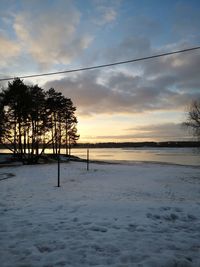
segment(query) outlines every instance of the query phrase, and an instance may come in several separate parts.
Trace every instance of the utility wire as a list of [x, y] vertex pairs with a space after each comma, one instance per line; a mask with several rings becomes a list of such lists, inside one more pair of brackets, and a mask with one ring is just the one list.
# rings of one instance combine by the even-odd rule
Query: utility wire
[[[46, 76], [62, 74], [66, 73], [70, 73], [84, 71], [91, 70], [95, 69], [108, 67], [112, 66], [119, 65], [136, 62], [140, 61], [147, 60], [160, 57], [167, 56], [175, 54], [183, 53], [191, 51], [200, 49], [200, 45], [196, 47], [188, 48], [186, 49], [169, 52], [155, 55], [139, 58], [123, 61], [122, 61], [111, 63], [100, 65], [93, 66], [80, 68], [54, 72], [38, 74], [28, 75], [26, 75], [18, 77], [18, 78], [22, 79], [29, 78]], [[7, 78], [1, 78], [0, 81], [4, 81], [13, 80], [17, 77], [11, 77]]]

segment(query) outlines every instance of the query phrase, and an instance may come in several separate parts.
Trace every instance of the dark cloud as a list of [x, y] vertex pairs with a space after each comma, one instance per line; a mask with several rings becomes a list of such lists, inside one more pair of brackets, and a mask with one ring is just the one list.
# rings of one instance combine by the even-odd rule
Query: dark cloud
[[154, 84], [157, 88], [167, 88], [172, 91], [177, 92], [183, 97], [181, 98], [187, 97], [187, 94], [191, 96], [194, 94], [194, 97], [199, 97], [200, 87], [199, 66], [200, 68], [200, 51], [192, 51], [187, 53], [183, 53], [154, 60], [150, 62], [143, 63], [144, 69], [144, 76], [150, 77], [150, 84]]
[[114, 61], [118, 60], [132, 59], [134, 58], [146, 56], [151, 54], [151, 46], [149, 38], [145, 37], [139, 37], [133, 36], [135, 37], [128, 37], [124, 39], [119, 43], [107, 49], [104, 55], [103, 56], [108, 59]]
[[72, 98], [73, 101], [78, 108], [83, 112], [87, 114], [88, 113], [96, 113], [96, 110], [98, 110], [99, 103], [101, 103], [108, 97], [110, 93], [105, 86], [101, 86], [103, 85], [97, 83], [98, 73], [100, 72], [93, 71], [95, 72], [85, 73], [74, 78], [65, 78], [60, 80], [56, 80], [51, 82], [47, 82], [45, 85], [46, 90], [47, 89], [51, 87], [52, 87], [60, 91], [65, 95], [68, 97]]
[[[200, 90], [192, 90], [188, 85], [194, 82], [198, 85], [200, 79], [198, 79], [196, 69], [200, 64], [200, 55], [198, 52], [196, 56], [189, 57], [189, 55], [184, 59], [180, 56], [173, 57], [165, 59], [160, 59], [155, 62], [148, 64], [143, 63], [143, 67], [144, 73], [140, 75], [135, 75], [120, 71], [110, 72], [98, 71], [84, 72], [76, 76], [50, 82], [45, 85], [46, 88], [53, 87], [63, 92], [66, 96], [71, 97], [81, 113], [89, 114], [100, 113], [107, 113], [111, 114], [116, 113], [135, 113], [152, 111], [157, 110], [173, 110], [184, 109], [192, 99], [200, 98]], [[159, 72], [152, 71], [157, 68]], [[191, 75], [187, 75], [187, 69], [190, 74]], [[190, 70], [194, 68], [194, 72]]]

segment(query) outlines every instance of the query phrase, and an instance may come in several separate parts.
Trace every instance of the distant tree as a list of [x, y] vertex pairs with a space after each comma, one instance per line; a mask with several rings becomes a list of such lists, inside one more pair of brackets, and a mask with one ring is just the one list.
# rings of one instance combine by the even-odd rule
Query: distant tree
[[79, 139], [79, 135], [77, 133], [77, 129], [75, 124], [73, 124], [72, 129], [71, 127], [68, 133], [68, 147], [67, 145], [68, 150], [66, 151], [66, 155], [71, 155], [71, 150], [72, 146], [76, 144], [77, 140]]
[[184, 126], [192, 130], [193, 135], [199, 140], [200, 140], [200, 99], [192, 102], [190, 106], [187, 114], [187, 118], [186, 122], [183, 123]]

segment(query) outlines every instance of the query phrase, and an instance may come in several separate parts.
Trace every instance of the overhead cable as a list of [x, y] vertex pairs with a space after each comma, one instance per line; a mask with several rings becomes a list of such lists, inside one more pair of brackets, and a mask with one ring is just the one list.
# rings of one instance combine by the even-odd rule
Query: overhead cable
[[[132, 63], [140, 61], [147, 60], [155, 58], [163, 57], [164, 56], [168, 56], [176, 54], [183, 53], [191, 51], [200, 49], [200, 46], [196, 46], [196, 47], [187, 48], [187, 49], [180, 50], [153, 55], [150, 56], [137, 58], [129, 60], [121, 61], [110, 63], [100, 65], [85, 67], [75, 69], [71, 69], [62, 71], [53, 72], [36, 74], [19, 76], [16, 76], [21, 79], [38, 77], [55, 75], [78, 72], [102, 68], [109, 67], [117, 65], [127, 64], [128, 63]], [[17, 77], [8, 77], [6, 78], [0, 78], [0, 81], [6, 81], [13, 80]]]

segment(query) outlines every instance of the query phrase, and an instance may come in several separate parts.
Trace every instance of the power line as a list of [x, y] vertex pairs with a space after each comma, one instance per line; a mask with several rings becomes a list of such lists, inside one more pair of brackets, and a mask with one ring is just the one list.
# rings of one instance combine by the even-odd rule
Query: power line
[[[160, 57], [167, 56], [175, 54], [188, 52], [191, 51], [200, 49], [200, 45], [196, 47], [188, 48], [186, 49], [169, 52], [155, 55], [144, 57], [128, 60], [111, 63], [100, 65], [93, 66], [80, 68], [54, 72], [38, 74], [28, 75], [26, 75], [18, 77], [18, 78], [22, 79], [29, 78], [46, 76], [62, 74], [66, 73], [70, 73], [83, 71], [95, 69], [108, 67], [112, 66], [119, 65], [136, 62], [140, 61], [147, 60]], [[11, 77], [7, 78], [1, 78], [0, 81], [6, 81], [15, 79], [17, 77]]]

